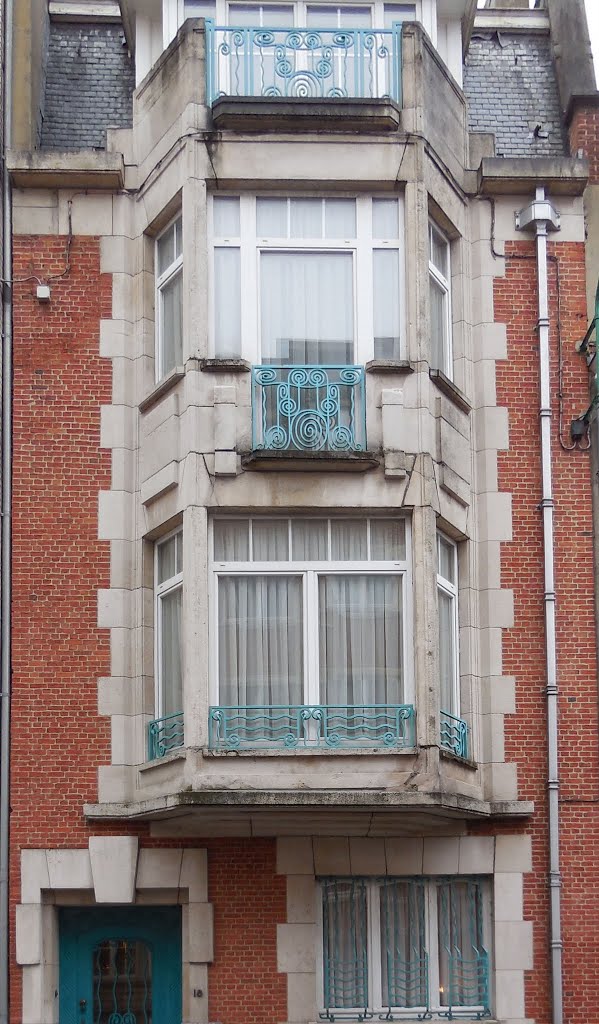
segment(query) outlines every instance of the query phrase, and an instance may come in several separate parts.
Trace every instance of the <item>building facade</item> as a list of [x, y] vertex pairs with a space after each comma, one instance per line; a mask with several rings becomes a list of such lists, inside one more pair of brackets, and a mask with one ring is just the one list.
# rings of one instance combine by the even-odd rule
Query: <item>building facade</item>
[[594, 1020], [593, 964], [598, 963], [597, 917], [598, 737], [588, 365], [577, 348], [589, 321], [585, 221], [595, 174], [594, 85], [582, 5], [449, 1], [360, 4], [173, 0], [51, 3], [21, 7], [22, 33], [41, 63], [16, 62], [14, 146], [8, 156], [13, 192], [13, 407], [10, 1021], [14, 1024], [313, 1024], [318, 1021], [483, 1019], [512, 1024]]

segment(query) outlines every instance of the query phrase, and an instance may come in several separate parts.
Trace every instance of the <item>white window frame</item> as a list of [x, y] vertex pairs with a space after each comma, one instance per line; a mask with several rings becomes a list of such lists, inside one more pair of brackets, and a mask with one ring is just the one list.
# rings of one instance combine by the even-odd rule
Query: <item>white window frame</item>
[[[394, 575], [403, 577], [402, 595], [403, 605], [403, 645], [402, 649], [403, 681], [402, 703], [414, 704], [413, 654], [412, 649], [412, 614], [411, 532], [409, 518], [394, 516], [368, 517], [368, 522], [376, 520], [402, 519], [405, 525], [406, 560], [384, 561], [372, 561], [365, 559], [360, 561], [284, 562], [269, 561], [265, 562], [217, 561], [214, 556], [214, 523], [215, 519], [248, 523], [287, 520], [291, 546], [291, 524], [294, 519], [306, 520], [309, 516], [215, 516], [209, 524], [209, 543], [211, 572], [210, 595], [210, 704], [219, 706], [218, 607], [218, 580], [224, 576], [262, 576], [269, 575], [298, 576], [306, 581], [302, 591], [303, 615], [303, 661], [304, 667], [303, 704], [319, 704], [318, 581], [321, 575]], [[344, 517], [320, 515], [312, 518], [328, 520], [329, 552], [331, 543], [331, 519], [338, 521]], [[370, 531], [368, 527], [368, 553], [370, 550]], [[250, 528], [250, 557], [251, 553], [251, 532]]]
[[[429, 1009], [432, 1014], [442, 1014], [447, 1008], [434, 1000], [433, 995], [440, 992], [440, 957], [441, 937], [439, 933], [438, 906], [438, 887], [440, 883], [454, 882], [477, 882], [483, 886], [483, 936], [486, 950], [489, 956], [489, 978], [490, 998], [493, 990], [492, 981], [492, 940], [493, 936], [492, 909], [493, 880], [488, 876], [459, 876], [392, 876], [365, 879], [367, 896], [367, 956], [370, 1003], [368, 1007], [376, 1019], [378, 1014], [385, 1013], [389, 1008], [382, 1000], [382, 958], [384, 954], [381, 941], [379, 890], [384, 882], [418, 882], [424, 884], [425, 948], [428, 954]], [[322, 890], [322, 882], [318, 880], [317, 920], [320, 942], [320, 954], [317, 958], [317, 988], [320, 1013], [324, 1012], [324, 960], [324, 920]], [[395, 1019], [414, 1020], [419, 1012], [423, 1012], [426, 1007], [391, 1007]], [[349, 1018], [365, 1011], [363, 1007], [337, 1008], [339, 1019]], [[471, 1006], [453, 1007], [460, 1010], [458, 1016], [474, 1013], [483, 1007]], [[337, 876], [336, 881], [352, 881], [351, 876]]]
[[[451, 621], [453, 632], [453, 653], [451, 707], [441, 707], [441, 710], [455, 717], [460, 717], [460, 681], [459, 658], [459, 597], [458, 552], [456, 543], [441, 531], [437, 531], [437, 590], [448, 596], [451, 600], [451, 606], [452, 610]], [[454, 582], [443, 576], [440, 571], [441, 565], [440, 551], [441, 541], [449, 546], [452, 552]], [[440, 642], [440, 629], [439, 631], [439, 644]]]
[[[434, 281], [443, 293], [443, 317], [442, 324], [444, 333], [442, 348], [442, 365], [438, 366], [433, 364], [432, 341], [431, 334], [431, 368], [441, 370], [449, 379], [453, 380], [453, 349], [452, 326], [451, 277], [451, 241], [434, 220], [429, 219], [429, 240], [428, 244], [429, 252], [429, 282]], [[445, 248], [447, 263], [447, 274], [444, 274], [441, 268], [437, 267], [432, 258], [433, 248], [432, 243], [433, 233], [437, 236], [438, 240], [442, 242]], [[429, 300], [430, 298], [430, 284], [429, 286]]]
[[[179, 275], [183, 276], [183, 226], [182, 213], [179, 211], [155, 239], [155, 336], [156, 340], [155, 351], [155, 376], [157, 383], [177, 366], [165, 367], [164, 352], [164, 339], [165, 333], [162, 292], [165, 287]], [[160, 241], [171, 228], [175, 226], [175, 238], [177, 230], [177, 224], [181, 240], [181, 252], [167, 267], [162, 273], [158, 274], [158, 246]]]
[[[400, 358], [405, 358], [406, 316], [405, 285], [405, 245], [403, 196], [397, 193], [360, 196], [351, 193], [317, 194], [292, 196], [286, 193], [243, 194], [235, 193], [220, 193], [209, 198], [209, 250], [210, 298], [209, 307], [211, 350], [217, 358], [214, 296], [215, 292], [215, 249], [231, 247], [240, 251], [241, 294], [243, 301], [243, 315], [241, 319], [241, 357], [257, 365], [261, 360], [261, 337], [259, 264], [261, 252], [349, 252], [353, 254], [354, 352], [353, 363], [363, 364], [374, 357], [374, 282], [373, 263], [375, 250], [394, 250], [398, 252], [399, 278], [398, 282]], [[356, 200], [356, 237], [351, 239], [263, 238], [257, 234], [256, 203], [257, 198], [300, 198], [329, 199], [344, 198]], [[240, 199], [240, 236], [234, 237], [216, 236], [214, 232], [213, 199], [226, 195]], [[373, 233], [372, 199], [397, 199], [398, 217], [397, 238], [376, 238]]]
[[[398, 18], [397, 20], [420, 21], [433, 38], [433, 25], [436, 29], [436, 18], [433, 11], [434, 0], [399, 0], [395, 3], [390, 2], [386, 5], [383, 0], [367, 0], [361, 3], [357, 0], [351, 0], [347, 3], [341, 3], [337, 0], [313, 0], [313, 4], [305, 0], [274, 0], [270, 3], [266, 0], [262, 7], [288, 5], [294, 8], [294, 27], [306, 27], [306, 7], [315, 5], [320, 6], [329, 4], [334, 7], [370, 7], [373, 13], [372, 27], [380, 29], [384, 26], [384, 10], [385, 6], [414, 6], [416, 11], [413, 17]], [[166, 46], [174, 36], [172, 28], [176, 16], [179, 28], [185, 19], [185, 0], [163, 0], [165, 32]], [[218, 25], [236, 24], [229, 16], [230, 8], [235, 6], [235, 2], [243, 3], [243, 0], [215, 0], [215, 9], [213, 17]], [[267, 27], [274, 27], [267, 22]]]
[[[179, 526], [158, 540], [154, 545], [154, 615], [155, 633], [154, 642], [155, 686], [155, 715], [157, 719], [164, 717], [165, 697], [166, 682], [163, 678], [162, 667], [162, 622], [161, 603], [163, 598], [177, 591], [183, 591], [183, 556], [181, 552], [181, 571], [164, 581], [159, 583], [159, 551], [162, 546], [174, 538], [178, 538], [178, 544], [183, 545], [183, 527]], [[180, 711], [184, 711], [181, 706]]]

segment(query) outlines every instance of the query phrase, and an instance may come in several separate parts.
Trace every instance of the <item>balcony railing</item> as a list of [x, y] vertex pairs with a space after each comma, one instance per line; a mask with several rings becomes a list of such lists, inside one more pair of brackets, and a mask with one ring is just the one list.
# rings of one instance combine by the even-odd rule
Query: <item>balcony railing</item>
[[206, 19], [207, 104], [211, 106], [219, 97], [291, 97], [308, 99], [389, 98], [399, 103], [401, 99], [401, 23], [395, 23], [391, 29], [295, 28], [216, 26], [212, 20]]
[[184, 742], [184, 726], [183, 711], [151, 721], [148, 725], [148, 759], [151, 760], [162, 757], [172, 750], [182, 747]]
[[459, 757], [464, 758], [469, 758], [469, 746], [468, 727], [465, 721], [444, 711], [441, 711], [440, 722], [440, 741], [442, 747]]
[[357, 452], [366, 450], [366, 414], [364, 368], [360, 366], [265, 365], [252, 367], [252, 450], [320, 452]]
[[219, 706], [209, 708], [209, 746], [213, 749], [264, 749], [327, 748], [331, 749], [380, 747], [395, 750], [414, 746], [415, 711], [413, 705], [385, 705], [374, 704], [370, 705]]

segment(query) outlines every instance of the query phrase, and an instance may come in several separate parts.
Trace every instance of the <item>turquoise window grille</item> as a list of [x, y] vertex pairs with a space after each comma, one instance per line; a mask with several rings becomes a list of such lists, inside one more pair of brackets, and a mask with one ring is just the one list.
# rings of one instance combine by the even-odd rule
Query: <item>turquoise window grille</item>
[[323, 956], [323, 1008], [319, 1018], [331, 1021], [458, 1019], [481, 1020], [490, 1016], [489, 956], [482, 933], [489, 927], [489, 884], [484, 878], [392, 878], [354, 878], [322, 878]]
[[184, 724], [183, 711], [151, 721], [148, 725], [148, 760], [162, 757], [171, 751], [183, 746], [184, 740]]
[[467, 723], [463, 720], [442, 710], [440, 717], [440, 743], [442, 748], [454, 754], [459, 757], [467, 759], [469, 756], [469, 732]]

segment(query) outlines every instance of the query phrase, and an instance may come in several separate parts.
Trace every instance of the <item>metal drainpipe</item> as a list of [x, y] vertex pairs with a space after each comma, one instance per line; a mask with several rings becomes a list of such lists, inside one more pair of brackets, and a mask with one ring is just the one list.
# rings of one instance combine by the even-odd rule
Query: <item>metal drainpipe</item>
[[4, 107], [4, 122], [2, 140], [2, 231], [3, 251], [2, 265], [3, 291], [2, 326], [2, 453], [1, 482], [2, 504], [1, 510], [0, 595], [0, 875], [0, 1024], [8, 1024], [9, 1004], [9, 876], [10, 760], [11, 612], [11, 507], [12, 461], [12, 237], [11, 188], [6, 162], [6, 154], [10, 147], [12, 131], [13, 5], [13, 0], [4, 0], [2, 23], [4, 57], [2, 78]]
[[552, 1024], [563, 1024], [562, 948], [561, 923], [561, 882], [559, 854], [558, 700], [556, 642], [554, 562], [554, 506], [552, 489], [551, 440], [552, 419], [550, 385], [548, 278], [547, 239], [548, 230], [559, 230], [559, 216], [546, 198], [545, 188], [537, 188], [535, 200], [516, 216], [516, 227], [522, 230], [534, 229], [536, 233], [536, 256], [538, 284], [538, 323], [539, 347], [542, 486], [544, 583], [548, 772], [549, 864], [550, 909], [550, 939], [552, 974]]

